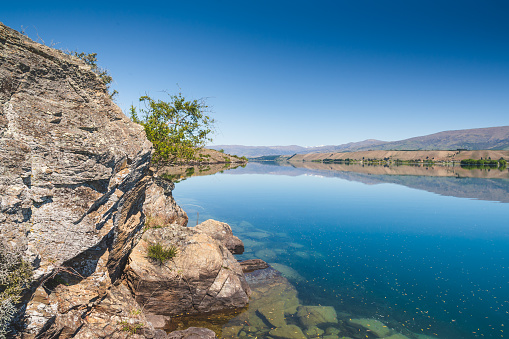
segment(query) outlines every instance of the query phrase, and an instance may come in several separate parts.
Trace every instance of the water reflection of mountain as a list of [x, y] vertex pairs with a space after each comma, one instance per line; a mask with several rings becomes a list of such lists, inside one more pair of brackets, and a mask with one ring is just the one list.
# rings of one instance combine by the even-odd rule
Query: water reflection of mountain
[[370, 185], [385, 183], [392, 183], [435, 193], [441, 195], [509, 203], [509, 170], [500, 171], [496, 169], [478, 169], [470, 170], [457, 167], [434, 166], [430, 167], [396, 166], [392, 167], [330, 164], [312, 163], [286, 163], [282, 164], [274, 163], [258, 163], [250, 162], [246, 168], [238, 169], [228, 172], [232, 174], [267, 174], [292, 176], [307, 175], [313, 175], [327, 177], [337, 177], [345, 180], [361, 182]]

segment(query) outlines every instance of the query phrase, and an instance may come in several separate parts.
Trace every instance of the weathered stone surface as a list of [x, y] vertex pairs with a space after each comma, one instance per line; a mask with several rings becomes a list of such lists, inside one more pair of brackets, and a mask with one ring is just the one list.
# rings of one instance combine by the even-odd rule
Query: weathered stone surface
[[246, 260], [239, 262], [242, 268], [244, 273], [248, 273], [257, 270], [268, 268], [269, 266], [266, 262], [260, 259], [248, 259], [250, 260]]
[[[247, 304], [250, 290], [240, 266], [233, 256], [224, 246], [207, 235], [199, 232], [192, 228], [188, 228], [174, 224], [166, 227], [148, 230], [132, 252], [126, 272], [129, 285], [139, 303], [143, 305], [145, 312], [170, 316], [188, 313], [197, 313], [217, 311], [241, 307]], [[163, 265], [153, 262], [147, 258], [148, 245], [158, 243], [166, 247], [177, 246], [178, 250], [177, 256]]]
[[185, 330], [172, 332], [166, 337], [169, 339], [213, 339], [217, 338], [214, 332], [208, 329], [204, 328], [191, 327]]
[[214, 239], [220, 242], [229, 250], [234, 254], [242, 254], [244, 251], [244, 245], [242, 241], [237, 237], [233, 235], [231, 228], [227, 223], [221, 222], [211, 219], [210, 219], [192, 228], [199, 232], [203, 233], [208, 235]]
[[305, 326], [316, 326], [325, 323], [338, 323], [337, 315], [335, 309], [330, 306], [302, 306], [298, 308], [297, 315], [301, 324]]

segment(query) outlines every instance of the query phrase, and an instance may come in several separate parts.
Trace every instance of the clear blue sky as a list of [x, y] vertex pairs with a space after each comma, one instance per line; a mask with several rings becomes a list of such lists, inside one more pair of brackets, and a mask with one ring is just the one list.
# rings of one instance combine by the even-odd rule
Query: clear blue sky
[[155, 2], [104, 1], [3, 1], [0, 7], [0, 21], [17, 30], [26, 27], [26, 33], [35, 40], [38, 34], [47, 44], [58, 41], [57, 48], [98, 53], [99, 63], [113, 75], [119, 95], [116, 101], [124, 112], [144, 94], [164, 99], [162, 91], [177, 92], [180, 86], [184, 95], [190, 98], [206, 97], [213, 108], [218, 130], [213, 144], [274, 145], [296, 144], [306, 146], [344, 143], [372, 138], [390, 141], [446, 130], [509, 125], [509, 0], [458, 1], [436, 0], [265, 1], [221, 0], [195, 1], [190, 0]]

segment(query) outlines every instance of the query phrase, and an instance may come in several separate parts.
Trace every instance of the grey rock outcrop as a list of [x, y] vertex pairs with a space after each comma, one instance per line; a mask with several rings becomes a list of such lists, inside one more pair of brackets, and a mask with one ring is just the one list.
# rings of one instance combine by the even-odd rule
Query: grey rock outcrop
[[[34, 288], [65, 268], [74, 267], [72, 285], [86, 284], [77, 303], [70, 308], [74, 311], [87, 309], [87, 305], [100, 297], [101, 282], [118, 280], [128, 256], [140, 237], [139, 233], [144, 221], [142, 210], [146, 188], [149, 182], [148, 171], [151, 155], [151, 145], [141, 127], [131, 122], [111, 100], [103, 83], [90, 67], [78, 59], [32, 41], [0, 23], [0, 240], [22, 249], [34, 267]], [[33, 333], [59, 321], [57, 315], [62, 304], [53, 304], [48, 308], [33, 298], [27, 307], [28, 326]], [[35, 312], [41, 308], [48, 312]]]
[[[192, 228], [188, 228], [173, 224], [165, 227], [149, 230], [145, 232], [142, 239], [134, 249], [131, 255], [126, 271], [127, 281], [139, 304], [143, 306], [144, 310], [148, 313], [170, 316], [185, 314], [192, 314], [226, 310], [245, 306], [249, 300], [250, 290], [239, 263], [225, 246], [208, 235]], [[148, 246], [158, 243], [165, 247], [175, 246], [179, 249], [176, 257], [162, 265], [147, 258]]]

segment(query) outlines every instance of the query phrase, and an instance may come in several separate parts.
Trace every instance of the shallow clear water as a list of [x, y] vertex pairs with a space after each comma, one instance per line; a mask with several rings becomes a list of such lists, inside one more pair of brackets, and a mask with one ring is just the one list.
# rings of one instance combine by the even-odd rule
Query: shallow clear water
[[509, 179], [446, 178], [398, 176], [341, 175], [333, 173], [249, 163], [247, 167], [209, 176], [190, 178], [177, 184], [173, 196], [190, 217], [189, 226], [211, 218], [229, 223], [235, 232], [245, 243], [246, 251], [239, 259], [260, 258], [270, 263], [280, 263], [296, 270], [290, 280], [296, 287], [303, 305], [331, 305], [339, 312], [346, 312], [359, 317], [377, 318], [394, 327], [441, 338], [503, 338], [509, 323], [509, 204], [505, 203], [509, 190]]

